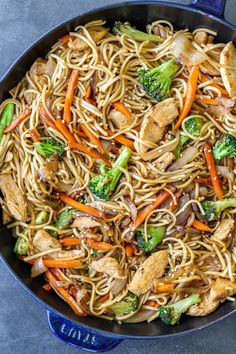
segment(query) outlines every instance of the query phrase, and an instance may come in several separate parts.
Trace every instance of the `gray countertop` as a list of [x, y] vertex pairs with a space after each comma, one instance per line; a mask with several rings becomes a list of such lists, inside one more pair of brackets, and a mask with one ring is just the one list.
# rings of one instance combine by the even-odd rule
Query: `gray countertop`
[[[0, 260], [0, 354], [42, 354], [43, 352], [53, 354], [82, 353], [82, 351], [64, 344], [53, 335], [48, 328], [45, 310], [25, 293], [7, 271]], [[126, 2], [121, 0], [44, 0], [0, 0], [0, 56], [1, 60], [0, 73], [1, 77], [18, 55], [40, 36], [54, 26], [76, 15], [97, 7], [118, 2]], [[236, 322], [236, 316], [232, 316], [211, 327], [180, 338], [166, 339], [155, 341], [124, 341], [111, 352], [115, 354], [128, 353], [144, 353], [181, 354], [220, 353], [232, 354], [236, 352], [236, 338], [235, 334]], [[233, 23], [236, 15], [235, 0], [227, 0], [226, 15], [227, 20]], [[187, 4], [191, 1], [175, 1], [181, 3]]]

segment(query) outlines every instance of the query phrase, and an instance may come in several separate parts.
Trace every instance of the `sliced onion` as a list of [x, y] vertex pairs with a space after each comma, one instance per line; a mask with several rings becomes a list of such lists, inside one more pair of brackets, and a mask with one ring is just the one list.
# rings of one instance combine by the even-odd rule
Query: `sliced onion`
[[199, 51], [195, 48], [190, 40], [183, 34], [178, 34], [175, 38], [172, 44], [172, 52], [178, 61], [185, 65], [190, 66], [199, 64], [203, 62], [207, 59], [207, 56], [203, 53]]
[[228, 179], [232, 182], [234, 182], [234, 174], [232, 169], [226, 166], [219, 166], [218, 164], [217, 169], [218, 173], [222, 176]]
[[131, 217], [133, 221], [136, 219], [137, 215], [137, 209], [133, 202], [129, 199], [127, 197], [126, 201], [130, 208], [131, 213]]
[[218, 97], [218, 100], [219, 104], [220, 104], [227, 108], [233, 108], [235, 106], [236, 102], [236, 101], [229, 98], [223, 97]]
[[116, 296], [122, 292], [122, 291], [125, 287], [127, 283], [127, 278], [123, 278], [125, 279], [115, 279], [112, 281], [110, 289], [113, 295]]
[[[188, 220], [191, 215], [192, 211], [191, 205], [189, 203], [185, 209], [177, 216], [176, 221], [176, 225], [186, 226]], [[188, 194], [186, 194], [182, 196], [179, 201], [179, 210], [183, 208], [185, 205], [190, 199]]]
[[170, 151], [174, 150], [177, 145], [178, 145], [179, 139], [179, 134], [176, 134], [176, 137], [172, 140], [166, 144], [165, 144], [147, 152], [141, 155], [142, 159], [146, 161], [155, 159], [159, 157], [165, 153]]
[[31, 269], [31, 277], [33, 278], [38, 276], [44, 273], [49, 269], [44, 265], [42, 257], [41, 257], [37, 259], [36, 260]]
[[198, 152], [198, 150], [197, 148], [193, 146], [194, 147], [189, 147], [184, 150], [181, 157], [168, 169], [170, 171], [174, 171], [179, 169], [186, 165], [189, 162], [193, 160], [196, 156]]
[[141, 310], [135, 314], [131, 317], [127, 319], [122, 321], [122, 322], [129, 323], [137, 323], [141, 322], [146, 321], [152, 316], [156, 313], [156, 311], [145, 309], [143, 310]]

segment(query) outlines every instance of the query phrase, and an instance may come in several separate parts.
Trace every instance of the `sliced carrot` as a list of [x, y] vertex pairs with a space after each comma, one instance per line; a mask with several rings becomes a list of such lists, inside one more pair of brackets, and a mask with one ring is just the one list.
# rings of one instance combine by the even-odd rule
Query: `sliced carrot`
[[87, 138], [86, 134], [85, 133], [80, 131], [76, 129], [75, 131], [74, 129], [74, 132], [77, 136], [85, 138]]
[[167, 284], [157, 284], [155, 291], [155, 293], [159, 293], [170, 292], [174, 289], [174, 285], [169, 283], [165, 283]]
[[8, 125], [9, 126], [5, 128], [4, 133], [8, 133], [12, 131], [23, 121], [31, 114], [32, 110], [31, 109], [27, 109], [25, 110], [16, 118]]
[[80, 211], [98, 218], [104, 218], [104, 212], [101, 211], [88, 205], [86, 205], [71, 198], [61, 193], [59, 196], [61, 200], [62, 201], [66, 204]]
[[[223, 88], [219, 85], [215, 83], [211, 83], [210, 86], [212, 86], [220, 90], [220, 91], [223, 96], [228, 96], [228, 92]], [[209, 80], [204, 74], [200, 73], [199, 77], [201, 82], [203, 82], [203, 83], [207, 81], [209, 81]]]
[[210, 176], [213, 187], [216, 195], [218, 199], [222, 199], [223, 197], [223, 192], [221, 186], [219, 177], [216, 166], [212, 151], [212, 148], [210, 143], [206, 141], [205, 144], [204, 151], [205, 157], [207, 164], [208, 169], [210, 173]]
[[73, 69], [70, 76], [68, 83], [67, 90], [65, 98], [64, 111], [64, 122], [65, 120], [66, 124], [70, 124], [72, 120], [71, 115], [71, 111], [70, 109], [73, 102], [74, 91], [78, 80], [79, 72], [78, 70], [74, 69]]
[[118, 111], [126, 116], [126, 117], [131, 118], [132, 116], [132, 112], [130, 112], [124, 104], [120, 101], [117, 101], [112, 103], [112, 107], [116, 109]]
[[92, 143], [98, 148], [101, 153], [104, 153], [104, 149], [102, 145], [100, 140], [92, 133], [91, 132], [86, 126], [87, 125], [81, 124], [80, 125], [80, 126], [82, 130]]
[[100, 242], [92, 240], [94, 239], [88, 238], [87, 237], [87, 242], [92, 249], [103, 251], [109, 251], [114, 249], [114, 246], [106, 242], [102, 242], [102, 241]]
[[[135, 150], [133, 141], [132, 141], [128, 139], [122, 135], [121, 134], [112, 138], [116, 141], [123, 145], [127, 146], [128, 147], [132, 150]], [[110, 130], [107, 130], [107, 132], [109, 136], [113, 136], [115, 133]]]
[[[157, 195], [155, 200], [144, 208], [138, 215], [134, 223], [133, 228], [132, 226], [133, 231], [137, 229], [144, 221], [151, 212], [156, 209], [170, 197], [171, 195], [168, 191], [164, 191]], [[170, 191], [174, 193], [176, 189], [174, 188], [170, 188]]]
[[194, 220], [193, 224], [192, 225], [194, 228], [200, 231], [213, 232], [214, 232], [214, 230], [206, 225], [197, 220]]
[[46, 110], [45, 109], [41, 103], [39, 106], [39, 114], [41, 119], [45, 125], [49, 126], [54, 129], [55, 129], [55, 125], [54, 122], [48, 114]]
[[104, 295], [99, 298], [97, 302], [98, 304], [102, 304], [108, 300], [109, 298], [109, 293], [108, 293]]
[[52, 289], [52, 288], [50, 284], [48, 283], [47, 283], [43, 285], [42, 288], [47, 291], [53, 290]]
[[29, 134], [33, 141], [36, 142], [40, 142], [41, 140], [40, 134], [38, 133], [36, 129], [31, 129], [30, 131], [29, 129]]
[[196, 65], [192, 67], [189, 77], [187, 85], [187, 91], [184, 103], [183, 108], [177, 122], [174, 127], [174, 130], [177, 130], [181, 125], [184, 119], [185, 119], [188, 114], [190, 110], [195, 97], [196, 92], [197, 88], [197, 83], [199, 72], [198, 66]]
[[125, 252], [127, 257], [132, 257], [134, 253], [134, 249], [132, 245], [128, 243], [125, 245]]
[[60, 242], [62, 245], [62, 246], [66, 247], [75, 245], [79, 245], [81, 244], [81, 240], [78, 238], [71, 237], [67, 237], [65, 238], [60, 240]]
[[73, 38], [76, 38], [68, 34], [64, 36], [59, 39], [60, 42], [65, 43], [63, 44], [70, 42], [68, 41], [73, 40]]
[[149, 300], [147, 301], [143, 304], [149, 306], [154, 307], [160, 307], [160, 304], [155, 301], [151, 300]]
[[203, 98], [199, 99], [200, 102], [205, 104], [212, 105], [217, 105], [215, 106], [219, 105], [219, 102], [217, 98]]
[[92, 88], [91, 85], [89, 85], [86, 90], [85, 99], [87, 99], [91, 96], [92, 92]]
[[51, 268], [79, 268], [81, 265], [81, 261], [77, 259], [72, 260], [54, 259], [43, 259], [43, 262], [46, 267]]
[[212, 185], [211, 180], [212, 179], [208, 178], [197, 177], [193, 179], [193, 183], [194, 182], [201, 184]]
[[54, 123], [56, 127], [67, 140], [69, 142], [75, 143], [77, 142], [76, 140], [65, 124], [63, 123], [61, 119], [58, 119], [54, 121]]
[[92, 157], [102, 160], [107, 166], [111, 167], [111, 164], [109, 160], [104, 156], [94, 149], [86, 146], [86, 145], [78, 143], [70, 142], [69, 141], [69, 145], [68, 143], [70, 149], [85, 153], [86, 154]]

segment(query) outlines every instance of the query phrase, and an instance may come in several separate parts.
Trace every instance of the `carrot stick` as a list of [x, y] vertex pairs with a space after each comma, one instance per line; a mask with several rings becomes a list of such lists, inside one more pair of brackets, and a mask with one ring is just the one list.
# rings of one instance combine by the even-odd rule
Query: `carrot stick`
[[83, 133], [85, 132], [82, 132], [76, 129], [75, 131], [74, 129], [75, 134], [80, 137], [87, 138], [87, 136]]
[[107, 166], [111, 167], [111, 164], [109, 160], [97, 151], [95, 149], [88, 147], [85, 145], [79, 143], [69, 142], [69, 144], [68, 144], [70, 149], [80, 151], [78, 152], [82, 152], [92, 157], [102, 160]]
[[8, 133], [12, 131], [24, 120], [31, 114], [32, 110], [31, 109], [27, 109], [25, 110], [16, 118], [10, 123], [8, 127], [5, 128], [4, 133]]
[[61, 201], [62, 201], [66, 204], [80, 211], [98, 218], [104, 218], [104, 212], [102, 212], [102, 211], [92, 207], [79, 202], [63, 194], [61, 192], [59, 196]]
[[125, 246], [125, 252], [127, 257], [132, 257], [134, 252], [133, 246], [132, 245], [127, 243]]
[[40, 134], [38, 133], [36, 129], [31, 129], [30, 131], [29, 129], [29, 134], [33, 141], [36, 142], [40, 142], [41, 140]]
[[73, 36], [72, 36], [68, 34], [64, 36], [59, 39], [60, 42], [65, 43], [63, 44], [70, 42], [68, 41], [73, 40]]
[[73, 102], [74, 91], [77, 83], [79, 73], [78, 70], [73, 69], [70, 76], [68, 83], [67, 92], [66, 92], [64, 108], [64, 122], [65, 120], [66, 124], [70, 124], [72, 120], [71, 116], [71, 112], [70, 109]]
[[120, 101], [117, 101], [112, 103], [112, 107], [116, 109], [118, 111], [126, 116], [126, 117], [131, 118], [132, 116], [132, 112], [130, 112], [124, 104]]
[[149, 300], [145, 302], [144, 305], [155, 307], [160, 307], [160, 304], [155, 301], [151, 300]]
[[94, 239], [88, 238], [87, 237], [87, 242], [92, 249], [94, 249], [102, 251], [109, 251], [114, 249], [114, 246], [106, 242], [101, 242], [103, 241], [99, 242], [92, 240]]
[[72, 260], [54, 259], [43, 259], [43, 262], [46, 267], [51, 268], [79, 268], [81, 265], [81, 261], [77, 259]]
[[[134, 148], [134, 144], [133, 142], [122, 135], [120, 135], [113, 137], [114, 138], [112, 139], [116, 141], [123, 145], [127, 146], [128, 147], [132, 150], [136, 150]], [[107, 130], [107, 132], [109, 136], [113, 136], [114, 134], [115, 133], [110, 130]]]
[[214, 232], [214, 230], [206, 225], [197, 220], [194, 220], [193, 224], [192, 225], [194, 228], [200, 231], [213, 232]]
[[86, 126], [87, 125], [81, 124], [80, 125], [80, 126], [82, 130], [92, 143], [98, 148], [101, 153], [104, 153], [104, 149], [102, 145], [100, 140], [92, 133], [91, 132]]
[[81, 244], [81, 240], [78, 238], [71, 237], [67, 237], [65, 238], [60, 240], [60, 242], [62, 245], [62, 246], [66, 247], [75, 245], [79, 245]]
[[75, 143], [77, 142], [76, 140], [65, 124], [63, 123], [61, 119], [58, 119], [54, 121], [54, 123], [56, 127], [67, 140], [69, 142]]
[[[211, 83], [210, 86], [212, 86], [218, 89], [219, 89], [223, 96], [228, 96], [228, 92], [223, 88], [219, 85], [215, 83]], [[202, 73], [199, 75], [200, 81], [204, 83], [205, 82], [210, 80]]]
[[42, 288], [47, 291], [50, 291], [52, 288], [50, 284], [48, 283], [47, 283], [43, 285]]
[[68, 294], [68, 293], [64, 288], [60, 287], [57, 283], [57, 279], [52, 272], [48, 270], [47, 272], [46, 270], [46, 276], [48, 280], [63, 298], [70, 306], [77, 315], [81, 315], [81, 313], [80, 313], [75, 305], [75, 301], [72, 296]]
[[46, 111], [42, 104], [40, 104], [39, 107], [39, 113], [40, 117], [44, 124], [46, 124], [46, 125], [51, 127], [51, 128], [55, 129], [55, 125], [53, 120], [50, 117]]
[[205, 143], [204, 152], [207, 164], [210, 174], [211, 181], [216, 195], [218, 199], [222, 199], [223, 197], [223, 192], [221, 186], [220, 181], [217, 170], [215, 162], [212, 151], [212, 148], [210, 143], [206, 141]]
[[91, 96], [92, 90], [92, 89], [91, 85], [89, 85], [86, 90], [85, 99], [87, 99]]
[[155, 292], [155, 293], [170, 292], [173, 290], [174, 286], [174, 285], [169, 283], [169, 284], [167, 283], [165, 284], [157, 284], [157, 286]]
[[99, 298], [97, 302], [98, 304], [102, 304], [108, 300], [109, 298], [109, 293], [108, 293], [104, 295]]
[[177, 130], [181, 125], [184, 119], [185, 119], [188, 114], [190, 110], [195, 97], [195, 95], [197, 88], [197, 83], [199, 71], [198, 66], [196, 66], [196, 65], [192, 67], [189, 77], [187, 85], [187, 91], [185, 99], [183, 108], [177, 122], [174, 127], [174, 130]]
[[[133, 231], [137, 229], [144, 221], [151, 212], [156, 209], [170, 197], [171, 195], [168, 191], [164, 191], [157, 195], [155, 200], [144, 208], [138, 215], [136, 218], [136, 219], [132, 228]], [[170, 188], [170, 190], [174, 193], [176, 189], [174, 188]]]
[[202, 98], [198, 100], [200, 101], [199, 102], [210, 105], [219, 105], [219, 102], [217, 98], [213, 99], [215, 98]]
[[212, 185], [210, 178], [205, 178], [197, 177], [193, 179], [193, 182], [199, 183], [201, 184]]

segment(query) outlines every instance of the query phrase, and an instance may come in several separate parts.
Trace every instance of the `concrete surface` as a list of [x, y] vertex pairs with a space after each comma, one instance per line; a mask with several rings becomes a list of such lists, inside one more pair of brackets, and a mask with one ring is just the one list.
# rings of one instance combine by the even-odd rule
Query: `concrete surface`
[[[48, 328], [45, 310], [38, 304], [30, 298], [26, 294], [16, 283], [0, 262], [0, 354], [40, 354], [44, 353], [53, 354], [82, 353], [82, 351], [64, 344], [53, 335]], [[78, 14], [97, 7], [118, 2], [114, 0], [40, 0], [0, 0], [0, 77], [23, 50], [41, 35], [57, 24]], [[140, 353], [185, 354], [189, 353], [194, 354], [206, 353], [211, 354], [232, 354], [236, 352], [236, 337], [235, 333], [236, 323], [236, 316], [232, 316], [226, 320], [194, 334], [178, 338], [153, 341], [125, 341], [111, 352], [115, 354]], [[228, 21], [236, 23], [235, 0], [227, 0], [226, 11], [226, 17]], [[175, 1], [181, 3], [187, 4], [191, 1]]]

